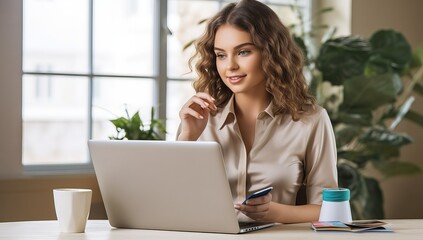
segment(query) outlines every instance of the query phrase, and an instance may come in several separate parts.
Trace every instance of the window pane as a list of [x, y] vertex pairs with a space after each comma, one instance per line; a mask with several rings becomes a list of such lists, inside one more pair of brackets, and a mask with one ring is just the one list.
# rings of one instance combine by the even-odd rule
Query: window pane
[[195, 92], [192, 86], [192, 81], [168, 81], [167, 88], [168, 92], [167, 97], [167, 119], [166, 123], [168, 135], [167, 133], [167, 140], [175, 140], [176, 136], [177, 129], [179, 125], [180, 121], [179, 116], [179, 112], [181, 108], [186, 102], [189, 98], [195, 94]]
[[97, 78], [94, 80], [93, 103], [93, 138], [106, 139], [110, 136], [116, 136], [116, 131], [114, 126], [109, 120], [121, 117], [126, 117], [125, 108], [127, 108], [130, 116], [132, 116], [136, 111], [140, 111], [140, 118], [146, 123], [148, 123], [150, 119], [150, 113], [153, 102], [154, 81], [151, 79], [135, 79], [113, 78]]
[[153, 0], [102, 0], [100, 1], [94, 1], [94, 74], [142, 75], [152, 76], [153, 72]]
[[86, 73], [88, 68], [88, 1], [84, 0], [24, 0], [23, 9], [24, 13], [23, 26], [23, 70], [28, 71]]
[[36, 76], [26, 75], [23, 78], [23, 165], [51, 164], [87, 163], [88, 118], [88, 83], [87, 78], [78, 77]]
[[215, 14], [219, 9], [219, 3], [212, 1], [186, 1], [170, 0], [168, 3], [168, 25], [173, 34], [168, 37], [168, 76], [171, 78], [181, 78], [179, 77], [193, 78], [195, 74], [186, 74], [190, 71], [188, 67], [188, 60], [192, 56], [194, 49], [194, 45], [183, 51], [184, 46], [193, 40], [199, 37], [203, 32], [205, 27], [205, 23], [199, 24], [201, 20], [209, 18]]

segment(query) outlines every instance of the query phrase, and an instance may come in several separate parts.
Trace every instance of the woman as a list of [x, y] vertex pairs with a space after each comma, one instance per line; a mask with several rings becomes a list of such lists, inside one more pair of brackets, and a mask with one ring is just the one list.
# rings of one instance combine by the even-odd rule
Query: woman
[[[327, 112], [316, 104], [314, 98], [307, 93], [308, 89], [302, 72], [303, 64], [303, 57], [300, 50], [291, 39], [289, 31], [270, 8], [256, 0], [244, 0], [237, 3], [229, 4], [209, 20], [205, 33], [196, 43], [196, 53], [190, 61], [197, 60], [196, 68], [199, 78], [193, 83], [197, 94], [189, 99], [180, 111], [181, 124], [176, 138], [181, 141], [215, 141], [221, 144], [228, 178], [240, 220], [268, 221], [285, 223], [306, 222], [318, 219], [322, 199], [321, 194], [323, 188], [337, 187], [336, 157], [336, 149], [333, 131]], [[273, 185], [273, 191], [262, 197], [251, 199], [245, 205], [241, 203], [248, 194]], [[295, 206], [297, 192], [303, 184], [306, 188], [307, 205]]]

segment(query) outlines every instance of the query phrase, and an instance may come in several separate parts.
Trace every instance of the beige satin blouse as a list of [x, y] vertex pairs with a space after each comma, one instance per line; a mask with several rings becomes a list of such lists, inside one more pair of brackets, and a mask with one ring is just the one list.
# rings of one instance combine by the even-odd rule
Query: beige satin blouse
[[234, 97], [228, 103], [223, 109], [219, 109], [216, 115], [209, 117], [209, 121], [198, 141], [215, 141], [220, 143], [224, 157], [227, 174], [231, 189], [234, 203], [242, 202], [247, 195], [266, 187], [273, 186], [272, 201], [284, 204], [295, 205], [297, 192], [302, 184], [306, 184], [307, 204], [321, 204], [322, 200], [321, 192], [323, 188], [332, 188], [337, 187], [337, 171], [336, 167], [337, 155], [334, 133], [327, 112], [319, 106], [309, 114], [304, 116], [298, 121], [293, 121], [290, 115], [284, 114], [273, 115], [271, 104], [262, 112], [257, 117], [254, 142], [251, 151], [247, 154], [237, 123], [234, 108]]

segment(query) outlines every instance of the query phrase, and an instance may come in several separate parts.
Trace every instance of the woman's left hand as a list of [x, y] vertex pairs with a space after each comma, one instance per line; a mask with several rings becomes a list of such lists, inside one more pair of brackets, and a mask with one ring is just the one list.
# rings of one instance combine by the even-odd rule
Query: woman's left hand
[[271, 193], [266, 194], [266, 195], [256, 198], [249, 199], [246, 203], [247, 204], [243, 204], [239, 203], [234, 205], [235, 209], [236, 209], [244, 213], [244, 214], [252, 219], [257, 221], [262, 220], [266, 217], [269, 212], [270, 207], [270, 203], [272, 199], [272, 197]]

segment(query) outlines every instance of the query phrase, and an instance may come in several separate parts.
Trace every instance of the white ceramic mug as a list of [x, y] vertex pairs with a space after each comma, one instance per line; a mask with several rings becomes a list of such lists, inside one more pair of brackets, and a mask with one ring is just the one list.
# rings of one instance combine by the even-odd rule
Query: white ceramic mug
[[54, 189], [53, 192], [55, 209], [61, 232], [70, 233], [79, 233], [84, 232], [87, 220], [89, 215], [91, 203], [92, 190], [88, 189], [79, 189], [64, 188], [60, 189]]

